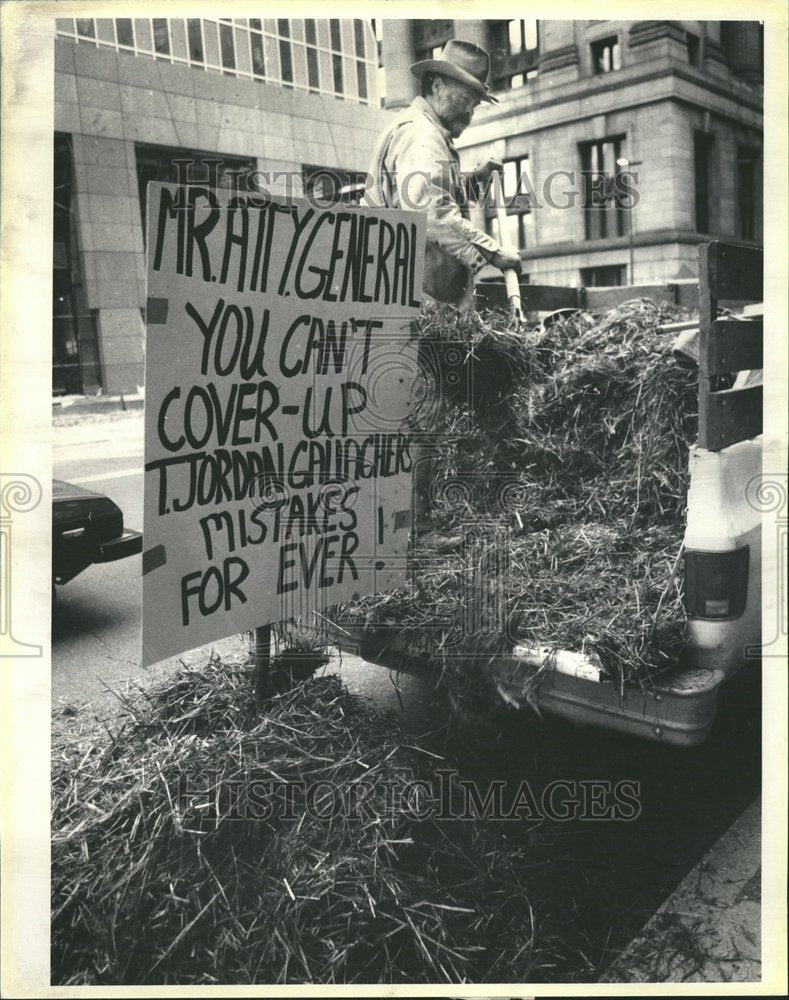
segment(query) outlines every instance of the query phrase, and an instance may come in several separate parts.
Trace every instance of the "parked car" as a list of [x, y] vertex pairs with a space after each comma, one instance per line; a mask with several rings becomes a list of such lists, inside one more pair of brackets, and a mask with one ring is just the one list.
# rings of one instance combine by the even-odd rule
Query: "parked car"
[[63, 481], [53, 480], [52, 559], [53, 597], [54, 598], [54, 584], [65, 585], [92, 564], [111, 562], [140, 553], [142, 549], [142, 533], [125, 527], [122, 510], [107, 496]]

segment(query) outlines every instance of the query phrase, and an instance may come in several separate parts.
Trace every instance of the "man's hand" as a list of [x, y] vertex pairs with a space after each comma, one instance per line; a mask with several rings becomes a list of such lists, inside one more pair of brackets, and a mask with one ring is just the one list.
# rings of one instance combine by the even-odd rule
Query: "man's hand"
[[522, 263], [518, 251], [513, 248], [505, 247], [493, 255], [490, 262], [496, 267], [503, 271], [510, 269], [515, 270], [517, 274], [522, 274]]
[[503, 171], [503, 164], [501, 160], [490, 158], [478, 165], [474, 170], [474, 176], [480, 185], [486, 185], [494, 171]]

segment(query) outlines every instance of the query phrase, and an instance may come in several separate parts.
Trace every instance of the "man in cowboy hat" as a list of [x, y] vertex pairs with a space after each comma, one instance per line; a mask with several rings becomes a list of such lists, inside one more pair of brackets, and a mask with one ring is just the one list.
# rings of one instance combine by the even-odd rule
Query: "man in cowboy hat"
[[[400, 112], [379, 138], [374, 151], [370, 171], [372, 185], [365, 198], [372, 206], [424, 210], [427, 215], [427, 234], [423, 283], [423, 302], [449, 304], [464, 312], [473, 306], [474, 275], [488, 262], [499, 268], [521, 271], [520, 259], [516, 250], [507, 250], [468, 221], [467, 195], [454, 142], [471, 122], [474, 110], [482, 101], [497, 103], [486, 87], [490, 61], [486, 51], [469, 42], [455, 39], [448, 41], [440, 57], [415, 63], [410, 70], [420, 80], [421, 92], [406, 109]], [[417, 443], [414, 454], [412, 538], [417, 545], [447, 552], [460, 546], [460, 536], [441, 536], [429, 529], [430, 486], [434, 478], [434, 449]], [[501, 163], [490, 159], [474, 173], [477, 180], [484, 183]], [[425, 349], [420, 347], [420, 367], [426, 367]], [[434, 417], [432, 431], [439, 429]]]
[[[365, 200], [373, 206], [424, 210], [427, 214], [427, 239], [423, 283], [426, 301], [451, 304], [464, 311], [473, 305], [473, 277], [488, 262], [501, 269], [522, 270], [518, 252], [505, 249], [468, 220], [466, 191], [454, 142], [470, 123], [475, 109], [481, 102], [498, 103], [486, 86], [489, 67], [488, 52], [469, 42], [454, 39], [448, 41], [440, 57], [416, 62], [410, 69], [420, 81], [421, 93], [407, 108], [400, 112], [381, 135], [374, 150], [370, 172], [372, 183]], [[484, 183], [501, 163], [490, 159], [474, 173], [476, 179]]]

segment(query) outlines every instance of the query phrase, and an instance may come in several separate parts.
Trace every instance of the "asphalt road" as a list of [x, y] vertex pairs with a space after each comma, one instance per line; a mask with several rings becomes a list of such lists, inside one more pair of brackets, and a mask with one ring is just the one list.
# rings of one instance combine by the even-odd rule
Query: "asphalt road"
[[[183, 662], [201, 662], [215, 649], [224, 659], [245, 660], [248, 651], [245, 636], [234, 636], [144, 669], [140, 662], [142, 584], [140, 555], [112, 563], [92, 566], [65, 586], [57, 588], [58, 601], [53, 620], [52, 705], [109, 705], [113, 698], [111, 690], [126, 690], [130, 684], [145, 683], [169, 674]], [[54, 428], [53, 476], [106, 494], [122, 508], [126, 527], [143, 530], [143, 417], [138, 411], [113, 418], [102, 417]], [[334, 659], [326, 669], [339, 672], [350, 689], [370, 698], [381, 709], [395, 713], [412, 733], [425, 731], [444, 724], [443, 704], [428, 685], [419, 679], [400, 677], [396, 684], [389, 672], [346, 654], [341, 661]]]

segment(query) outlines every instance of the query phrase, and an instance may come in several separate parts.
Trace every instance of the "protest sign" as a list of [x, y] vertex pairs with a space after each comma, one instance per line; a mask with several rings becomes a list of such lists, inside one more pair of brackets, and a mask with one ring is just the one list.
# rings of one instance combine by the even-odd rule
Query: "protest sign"
[[143, 589], [143, 661], [146, 665], [231, 634], [292, 617], [308, 618], [346, 599], [403, 585], [410, 523], [412, 447], [409, 418], [413, 412], [417, 346], [411, 322], [419, 312], [425, 234], [423, 215], [236, 195], [214, 189], [157, 184], [148, 186], [147, 311]]

